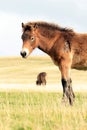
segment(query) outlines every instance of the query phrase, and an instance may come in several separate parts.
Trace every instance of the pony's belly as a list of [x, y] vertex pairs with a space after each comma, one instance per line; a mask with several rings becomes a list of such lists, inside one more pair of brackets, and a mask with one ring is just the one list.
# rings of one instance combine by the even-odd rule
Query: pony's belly
[[87, 66], [74, 65], [73, 67], [72, 65], [72, 69], [83, 70], [87, 70]]
[[80, 70], [87, 70], [87, 59], [83, 58], [81, 60], [81, 57], [77, 57], [79, 58], [75, 57], [77, 58], [73, 59], [72, 65], [72, 69], [73, 68]]

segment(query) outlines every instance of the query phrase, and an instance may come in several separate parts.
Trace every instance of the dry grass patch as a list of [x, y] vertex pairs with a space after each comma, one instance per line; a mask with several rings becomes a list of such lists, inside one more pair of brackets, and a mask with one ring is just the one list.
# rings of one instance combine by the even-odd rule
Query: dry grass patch
[[[41, 56], [43, 57], [38, 56], [34, 57], [36, 56], [31, 56], [27, 59], [24, 59], [20, 57], [4, 57], [0, 58], [0, 83], [4, 84], [5, 82], [5, 84], [9, 83], [20, 84], [28, 84], [35, 83], [37, 74], [43, 71], [47, 72], [47, 80], [48, 84], [54, 84], [61, 83], [61, 77], [60, 72], [57, 66], [55, 66], [51, 59], [49, 58], [51, 57], [45, 56]], [[82, 71], [74, 70], [75, 69], [71, 70], [71, 75], [73, 82], [73, 84], [80, 84], [84, 85], [85, 84], [86, 86], [87, 82], [87, 73], [86, 71]]]

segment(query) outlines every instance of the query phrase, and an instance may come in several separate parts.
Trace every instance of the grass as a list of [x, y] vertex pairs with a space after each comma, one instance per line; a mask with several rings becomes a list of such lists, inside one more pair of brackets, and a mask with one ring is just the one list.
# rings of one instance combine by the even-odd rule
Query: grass
[[37, 92], [27, 92], [16, 91], [12, 92], [0, 92], [0, 130], [67, 130], [87, 130], [87, 93], [76, 93], [77, 98], [75, 103], [73, 107], [68, 106], [70, 105], [65, 106], [65, 105], [61, 103], [61, 93]]
[[[10, 90], [2, 89], [4, 90], [0, 90], [0, 130], [87, 130], [87, 92], [75, 92], [76, 98], [75, 102], [73, 107], [71, 107], [67, 104], [66, 106], [61, 102], [62, 94], [61, 92], [38, 92], [27, 90], [26, 91], [20, 90]], [[38, 73], [43, 71], [47, 72], [47, 85], [52, 84], [52, 85], [56, 84], [61, 83], [61, 76], [58, 67], [53, 64], [52, 60], [48, 57], [32, 57], [32, 56], [27, 59], [23, 59], [20, 57], [1, 57], [0, 60], [0, 85], [3, 84], [15, 84], [13, 85], [20, 84], [25, 84], [23, 85], [35, 83], [36, 79]], [[73, 82], [73, 84], [78, 85], [78, 84], [82, 86], [87, 85], [87, 73], [83, 71], [73, 70], [71, 71], [71, 75]]]
[[[37, 74], [43, 71], [47, 72], [49, 77], [48, 79], [50, 83], [51, 81], [51, 83], [54, 81], [52, 80], [53, 81], [49, 80], [52, 79], [53, 76], [55, 79], [55, 75], [56, 77], [60, 76], [58, 74], [58, 68], [52, 63], [51, 59], [47, 57], [48, 58], [44, 57], [29, 57], [29, 59], [23, 59], [20, 57], [6, 57], [8, 58], [4, 57], [6, 58], [0, 58], [0, 83], [14, 83], [21, 84], [19, 83], [25, 84], [32, 83], [36, 81]], [[57, 77], [56, 80], [58, 83]], [[52, 74], [53, 72], [54, 70], [54, 74]]]

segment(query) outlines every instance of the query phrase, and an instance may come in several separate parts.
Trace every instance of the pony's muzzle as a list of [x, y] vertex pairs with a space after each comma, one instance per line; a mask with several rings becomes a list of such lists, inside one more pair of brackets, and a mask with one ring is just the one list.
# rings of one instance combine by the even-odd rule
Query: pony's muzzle
[[21, 51], [20, 53], [23, 58], [24, 58], [28, 55], [27, 54], [24, 50], [24, 52]]
[[29, 52], [27, 48], [23, 48], [21, 52], [20, 51], [20, 55], [24, 58], [26, 58], [29, 54]]

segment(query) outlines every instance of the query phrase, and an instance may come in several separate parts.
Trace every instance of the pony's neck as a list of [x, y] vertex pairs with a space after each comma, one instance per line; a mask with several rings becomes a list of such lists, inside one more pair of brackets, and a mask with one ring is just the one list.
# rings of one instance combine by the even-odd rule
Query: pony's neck
[[48, 54], [49, 50], [47, 48], [46, 43], [43, 42], [42, 41], [38, 47], [40, 50]]
[[46, 51], [42, 48], [40, 46], [37, 48], [44, 52], [48, 54], [47, 51]]
[[38, 35], [39, 39], [39, 43], [38, 48], [44, 52], [48, 54], [49, 50], [49, 39], [46, 37], [45, 37], [39, 33], [39, 37]]
[[[52, 33], [54, 34], [52, 35], [50, 37], [50, 34], [47, 35], [45, 34], [44, 36], [43, 32], [39, 32], [39, 36], [38, 34], [39, 40], [39, 44], [38, 48], [44, 52], [48, 54], [49, 54], [50, 51], [54, 44], [55, 44], [56, 40], [58, 40], [59, 36], [60, 36], [59, 32], [55, 32], [54, 30], [54, 33], [52, 32], [51, 35]], [[46, 32], [50, 33], [48, 31]]]
[[44, 40], [41, 39], [38, 47], [40, 50], [48, 54], [50, 53], [52, 46], [53, 48], [54, 42], [53, 40], [55, 39], [51, 40], [47, 39], [49, 40], [45, 39], [47, 40], [44, 39]]

